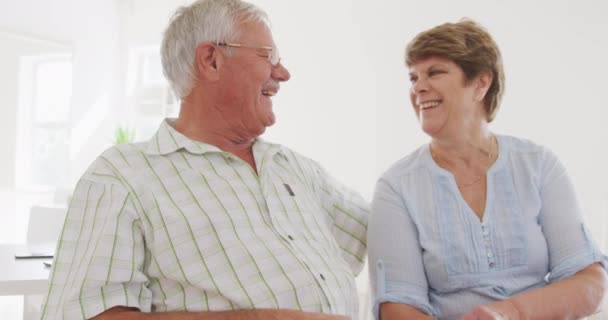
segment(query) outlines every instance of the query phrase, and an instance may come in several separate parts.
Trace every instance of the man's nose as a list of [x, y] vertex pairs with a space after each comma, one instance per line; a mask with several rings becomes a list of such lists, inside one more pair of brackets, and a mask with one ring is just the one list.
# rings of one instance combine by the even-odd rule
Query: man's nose
[[273, 79], [284, 82], [289, 80], [291, 76], [289, 72], [281, 62], [277, 66], [273, 67], [272, 73], [271, 75]]

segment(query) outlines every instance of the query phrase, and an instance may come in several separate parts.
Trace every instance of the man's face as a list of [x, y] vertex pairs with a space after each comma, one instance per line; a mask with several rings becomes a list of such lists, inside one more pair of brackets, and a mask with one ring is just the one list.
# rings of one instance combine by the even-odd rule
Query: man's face
[[[250, 135], [256, 137], [262, 134], [266, 127], [273, 125], [275, 121], [275, 117], [272, 107], [272, 97], [279, 92], [279, 83], [290, 79], [290, 73], [280, 63], [274, 67], [267, 58], [268, 50], [240, 47], [232, 49], [234, 53], [230, 56], [224, 55], [224, 63], [222, 69], [220, 91], [220, 112], [229, 125], [241, 135]], [[271, 32], [267, 26], [258, 22], [248, 22], [240, 24], [241, 36], [236, 42], [244, 46], [255, 47], [275, 47]]]

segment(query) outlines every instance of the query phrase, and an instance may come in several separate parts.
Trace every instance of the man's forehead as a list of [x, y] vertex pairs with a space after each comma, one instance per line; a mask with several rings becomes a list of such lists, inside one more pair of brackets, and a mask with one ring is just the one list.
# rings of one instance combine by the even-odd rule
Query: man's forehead
[[238, 24], [239, 32], [240, 36], [240, 40], [260, 40], [264, 41], [269, 42], [269, 44], [273, 43], [272, 33], [268, 25], [263, 22], [259, 21], [246, 21]]

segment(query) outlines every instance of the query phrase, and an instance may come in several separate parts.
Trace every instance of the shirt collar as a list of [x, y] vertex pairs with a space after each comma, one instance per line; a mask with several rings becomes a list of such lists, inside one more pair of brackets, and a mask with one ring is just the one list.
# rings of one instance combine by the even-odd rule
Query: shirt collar
[[209, 152], [222, 152], [220, 149], [212, 145], [190, 139], [174, 129], [175, 118], [168, 118], [163, 121], [155, 134], [148, 142], [148, 146], [145, 153], [152, 155], [166, 155], [172, 153], [181, 149], [185, 149], [189, 152], [195, 154], [203, 154]]
[[[150, 155], [165, 155], [184, 149], [193, 154], [203, 154], [213, 152], [223, 153], [224, 151], [213, 145], [190, 139], [174, 129], [176, 118], [167, 118], [161, 123], [159, 128], [155, 134], [148, 142], [146, 153]], [[256, 138], [254, 145], [254, 152], [257, 150], [269, 150], [285, 159], [284, 151], [282, 146], [264, 141], [260, 138]]]

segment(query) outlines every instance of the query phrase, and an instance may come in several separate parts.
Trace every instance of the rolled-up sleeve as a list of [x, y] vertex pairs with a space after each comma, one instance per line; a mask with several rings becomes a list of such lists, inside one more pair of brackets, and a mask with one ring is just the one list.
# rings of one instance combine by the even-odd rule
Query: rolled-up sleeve
[[430, 315], [435, 316], [433, 309], [429, 302], [428, 293], [428, 285], [416, 226], [410, 217], [406, 206], [399, 192], [385, 180], [381, 179], [377, 184], [372, 205], [372, 212], [369, 223], [368, 232], [369, 270], [373, 297], [373, 313], [375, 318], [379, 320], [379, 308], [381, 304], [387, 302], [402, 303], [416, 308]]
[[540, 223], [548, 245], [550, 264], [550, 271], [549, 282], [555, 282], [568, 277], [596, 262], [601, 262], [606, 269], [605, 258], [596, 245], [584, 221], [582, 213], [572, 182], [564, 167], [553, 153], [546, 149], [543, 155], [540, 193], [542, 204], [540, 215]]
[[115, 306], [124, 306], [137, 308], [143, 311], [151, 311], [151, 294], [146, 285], [148, 280], [142, 271], [144, 262], [144, 237], [134, 204], [134, 198], [122, 183], [99, 159], [78, 183], [71, 202], [56, 253], [47, 296], [42, 308], [42, 319], [87, 319]]

